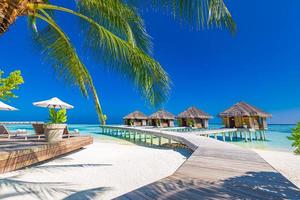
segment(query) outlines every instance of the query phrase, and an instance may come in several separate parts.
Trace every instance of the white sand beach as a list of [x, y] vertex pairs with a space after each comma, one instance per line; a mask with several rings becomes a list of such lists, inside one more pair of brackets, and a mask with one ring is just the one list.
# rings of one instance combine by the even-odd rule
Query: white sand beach
[[[123, 140], [111, 140], [107, 138], [95, 138], [95, 143], [84, 149], [42, 164], [30, 167], [26, 169], [16, 171], [0, 175], [0, 199], [16, 200], [45, 199], [62, 199], [66, 200], [99, 199], [110, 199], [118, 196], [147, 184], [154, 182], [170, 175], [186, 160], [185, 154], [189, 154], [186, 152], [181, 153], [170, 149], [158, 148], [154, 148], [139, 146]], [[251, 149], [256, 152], [277, 170], [297, 186], [300, 187], [300, 156], [297, 156], [290, 152], [286, 152], [256, 149]]]
[[294, 153], [290, 152], [268, 150], [252, 149], [256, 152], [272, 166], [283, 175], [293, 183], [299, 188], [300, 188], [300, 155], [295, 155]]
[[110, 199], [157, 180], [171, 175], [186, 159], [182, 154], [170, 149], [158, 149], [134, 145], [127, 142], [118, 142], [96, 141], [95, 143], [82, 150], [54, 160], [35, 166], [25, 169], [0, 175], [0, 199], [22, 200], [37, 199]]

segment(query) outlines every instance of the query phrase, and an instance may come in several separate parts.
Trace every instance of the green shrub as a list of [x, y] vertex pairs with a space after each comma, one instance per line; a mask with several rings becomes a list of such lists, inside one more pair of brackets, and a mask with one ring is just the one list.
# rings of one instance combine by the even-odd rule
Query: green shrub
[[50, 122], [48, 123], [52, 124], [56, 124], [65, 123], [67, 122], [67, 118], [66, 109], [62, 109], [57, 111], [53, 108], [52, 107], [49, 111], [49, 115], [50, 119], [49, 117]]
[[24, 81], [20, 70], [14, 71], [9, 74], [9, 76], [5, 77], [3, 77], [4, 72], [0, 70], [0, 99], [3, 100], [7, 100], [11, 98], [15, 98], [17, 97], [13, 92], [14, 90], [18, 90], [20, 85], [24, 83]]
[[292, 132], [291, 136], [288, 136], [288, 139], [292, 141], [293, 141], [292, 146], [296, 148], [294, 152], [297, 154], [300, 154], [300, 122], [298, 122], [296, 126], [292, 131]]

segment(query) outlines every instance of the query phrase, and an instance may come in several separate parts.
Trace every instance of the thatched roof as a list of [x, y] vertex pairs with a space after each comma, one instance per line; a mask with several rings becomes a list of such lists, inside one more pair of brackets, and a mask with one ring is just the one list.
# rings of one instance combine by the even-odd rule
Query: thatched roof
[[267, 117], [271, 117], [272, 115], [261, 110], [255, 107], [244, 102], [240, 102], [236, 104], [229, 108], [223, 112], [218, 115], [221, 117], [233, 117], [237, 116], [241, 117], [242, 116], [252, 116]]
[[196, 119], [194, 118], [203, 119], [208, 119], [212, 118], [212, 116], [193, 106], [193, 107], [188, 108], [187, 110], [181, 113], [176, 117], [179, 118], [189, 118]]
[[139, 111], [135, 111], [131, 113], [124, 117], [123, 119], [147, 119], [147, 116], [143, 113]]
[[175, 119], [175, 115], [174, 115], [171, 113], [164, 110], [160, 110], [154, 113], [149, 116], [149, 119], [160, 119], [173, 120]]

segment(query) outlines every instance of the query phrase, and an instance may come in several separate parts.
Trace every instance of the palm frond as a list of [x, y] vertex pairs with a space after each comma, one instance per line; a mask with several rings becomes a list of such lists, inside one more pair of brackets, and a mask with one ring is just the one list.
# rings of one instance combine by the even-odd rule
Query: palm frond
[[[73, 11], [69, 9], [51, 5], [38, 5], [37, 9], [48, 9], [64, 11], [75, 15], [85, 20], [86, 22], [86, 34], [87, 36], [84, 41], [86, 45], [91, 52], [96, 53], [96, 57], [98, 57], [114, 70], [122, 72], [124, 75], [133, 80], [137, 87], [141, 89], [146, 98], [149, 100], [152, 105], [158, 105], [164, 101], [165, 101], [168, 96], [170, 80], [167, 74], [158, 62], [153, 59], [140, 49], [134, 46], [129, 42], [122, 39], [97, 23], [92, 19], [79, 13]], [[87, 39], [89, 38], [93, 38], [93, 40]]]
[[63, 78], [66, 82], [70, 84], [74, 84], [79, 87], [82, 93], [86, 96], [88, 96], [88, 92], [90, 91], [94, 97], [97, 112], [100, 120], [102, 121], [103, 117], [101, 106], [98, 99], [97, 93], [95, 88], [91, 77], [87, 69], [78, 56], [68, 37], [65, 34], [46, 12], [43, 12], [44, 16], [37, 14], [35, 16], [45, 21], [51, 25], [44, 30], [38, 33], [35, 38], [38, 43], [43, 50], [44, 57], [51, 63], [59, 78]]
[[156, 61], [139, 48], [133, 47], [130, 43], [123, 40], [109, 31], [103, 27], [94, 23], [89, 23], [86, 24], [87, 29], [85, 29], [87, 38], [94, 38], [94, 40], [90, 40], [86, 39], [85, 44], [91, 51], [94, 55], [104, 61], [107, 66], [116, 71], [117, 71], [126, 76], [134, 82], [136, 86], [142, 90], [145, 97], [149, 100], [151, 104], [157, 106], [164, 102], [168, 96], [169, 88], [170, 81], [168, 75], [157, 61]]
[[87, 89], [85, 83], [85, 76], [84, 66], [78, 57], [76, 52], [74, 48], [59, 34], [57, 32], [53, 27], [49, 26], [47, 28], [41, 31], [37, 34], [35, 38], [39, 45], [43, 50], [43, 56], [46, 60], [48, 62], [52, 65], [59, 78], [63, 78], [68, 84], [74, 84], [79, 86], [83, 94], [87, 97]]
[[36, 17], [34, 16], [28, 16], [28, 24], [29, 28], [31, 28], [36, 34], [38, 31], [36, 21]]
[[151, 7], [157, 10], [165, 11], [169, 14], [178, 19], [182, 21], [188, 22], [193, 25], [195, 25], [198, 29], [206, 27], [211, 27], [213, 26], [220, 27], [224, 26], [228, 28], [233, 32], [236, 30], [236, 26], [232, 17], [228, 9], [223, 0], [146, 0], [142, 1], [136, 0], [129, 0], [129, 4], [136, 6], [142, 9], [142, 7]]
[[77, 6], [78, 12], [86, 16], [91, 18], [99, 24], [118, 36], [123, 39], [133, 43], [133, 44], [147, 53], [151, 53], [152, 49], [152, 45], [151, 38], [148, 34], [145, 28], [143, 20], [138, 13], [136, 9], [127, 5], [121, 0], [81, 0], [77, 2]]
[[220, 27], [223, 25], [228, 28], [233, 32], [236, 30], [236, 25], [230, 13], [223, 0], [210, 0], [209, 5], [209, 11], [208, 20], [209, 24], [214, 24], [218, 27]]

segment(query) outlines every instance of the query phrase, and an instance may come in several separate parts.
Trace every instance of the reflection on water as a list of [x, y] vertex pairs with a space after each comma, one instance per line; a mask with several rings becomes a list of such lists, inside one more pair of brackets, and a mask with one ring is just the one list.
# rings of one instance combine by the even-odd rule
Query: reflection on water
[[[254, 141], [250, 142], [238, 141], [239, 142], [233, 141], [232, 143], [239, 145], [243, 147], [254, 148], [274, 150], [287, 151], [294, 151], [290, 144], [293, 143], [286, 138], [291, 134], [291, 130], [296, 126], [294, 125], [269, 125], [269, 129], [267, 132], [267, 141]], [[132, 144], [124, 140], [109, 136], [101, 134], [101, 130], [98, 124], [71, 124], [67, 126], [71, 129], [79, 129], [82, 135], [92, 135], [96, 141], [99, 140], [109, 142], [116, 142], [126, 144]], [[30, 132], [34, 133], [33, 132], [31, 125], [6, 125], [10, 130], [25, 129]], [[211, 124], [210, 127], [211, 129], [216, 128], [220, 128], [222, 125], [215, 124]]]

